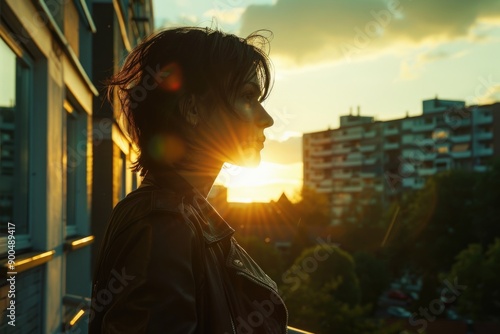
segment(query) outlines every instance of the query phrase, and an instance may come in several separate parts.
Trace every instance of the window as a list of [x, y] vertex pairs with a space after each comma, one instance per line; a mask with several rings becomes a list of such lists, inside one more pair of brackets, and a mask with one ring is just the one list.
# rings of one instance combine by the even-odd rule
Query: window
[[65, 116], [65, 126], [66, 132], [63, 150], [66, 154], [63, 158], [63, 163], [65, 170], [65, 176], [63, 187], [63, 198], [67, 199], [63, 208], [63, 218], [66, 228], [66, 237], [73, 236], [84, 232], [78, 230], [77, 226], [83, 226], [87, 225], [81, 220], [86, 216], [83, 212], [87, 209], [84, 204], [86, 201], [86, 182], [87, 144], [87, 115], [80, 111], [78, 107], [65, 99], [64, 104], [63, 112]]
[[436, 146], [436, 151], [440, 154], [445, 154], [449, 152], [449, 150], [448, 146], [438, 146], [437, 148]]
[[469, 150], [469, 143], [464, 143], [466, 144], [458, 144], [454, 145], [452, 151], [455, 152], [464, 152]]
[[449, 131], [446, 129], [436, 129], [432, 134], [432, 138], [435, 140], [443, 140], [448, 138], [449, 136]]
[[31, 85], [31, 68], [29, 59], [18, 57], [0, 37], [0, 58], [2, 62], [0, 69], [0, 119], [0, 245], [0, 253], [6, 253], [5, 243], [8, 223], [15, 224], [16, 248], [21, 249], [29, 246], [29, 214], [29, 148], [30, 144], [29, 129], [29, 117]]
[[118, 195], [120, 200], [126, 197], [127, 193], [127, 158], [125, 154], [120, 149], [120, 157], [119, 161], [120, 167], [120, 176], [119, 193]]
[[66, 175], [65, 186], [63, 186], [63, 191], [65, 191], [62, 198], [66, 198], [66, 205], [63, 205], [63, 221], [65, 221], [66, 231], [66, 236], [71, 236], [77, 234], [75, 221], [76, 215], [76, 198], [77, 176], [77, 169], [82, 160], [77, 150], [77, 117], [76, 112], [72, 105], [69, 102], [65, 101], [64, 106], [64, 111], [66, 114], [66, 134], [65, 138], [66, 142], [66, 156], [64, 160], [66, 171]]

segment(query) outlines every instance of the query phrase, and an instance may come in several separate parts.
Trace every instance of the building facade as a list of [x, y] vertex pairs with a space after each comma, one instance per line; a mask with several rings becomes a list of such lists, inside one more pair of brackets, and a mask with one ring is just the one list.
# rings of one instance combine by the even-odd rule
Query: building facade
[[[93, 34], [93, 23], [88, 11], [88, 3], [83, 1], [0, 1], [0, 51], [2, 84], [0, 84], [0, 179], [0, 228], [2, 275], [0, 294], [2, 315], [0, 333], [58, 333], [69, 327], [69, 320], [81, 318], [80, 308], [63, 302], [69, 296], [89, 297], [91, 281], [90, 266], [90, 245], [92, 238], [90, 231], [91, 173], [91, 143], [90, 138], [93, 98], [98, 92], [90, 78], [91, 55], [88, 46]], [[15, 257], [15, 265], [10, 266], [7, 260]]]
[[[96, 105], [102, 100], [101, 79], [116, 68], [125, 54], [144, 36], [152, 31], [152, 1], [34, 0], [0, 0], [0, 7], [0, 158], [0, 333], [83, 333], [87, 331], [88, 312], [91, 307], [92, 254], [95, 238], [92, 224], [94, 197], [110, 190], [106, 195], [121, 197], [135, 186], [131, 172], [125, 168], [133, 157], [128, 145], [118, 133], [116, 121], [110, 107], [102, 109]], [[108, 162], [114, 161], [105, 166], [95, 163], [96, 156]], [[15, 257], [15, 264], [8, 262]], [[106, 19], [109, 25], [101, 25]], [[108, 217], [102, 217], [103, 225]], [[102, 153], [107, 148], [109, 155]]]
[[478, 171], [485, 171], [489, 160], [500, 155], [500, 103], [466, 107], [463, 101], [440, 100], [436, 99], [423, 101], [423, 111], [422, 115], [387, 121], [375, 121], [373, 117], [354, 115], [340, 116], [340, 128], [318, 132], [303, 134], [304, 186], [326, 194], [330, 200], [332, 212], [332, 224], [348, 221], [355, 222], [353, 211], [364, 205], [377, 203], [386, 204], [406, 190], [419, 189], [423, 187], [427, 178], [441, 171], [452, 169], [462, 169]]
[[145, 1], [117, 0], [93, 0], [92, 13], [97, 28], [92, 41], [93, 58], [92, 69], [92, 78], [101, 94], [95, 97], [93, 103], [94, 110], [93, 117], [93, 140], [92, 211], [92, 230], [95, 240], [92, 250], [92, 263], [95, 263], [104, 232], [114, 206], [131, 191], [137, 187], [140, 181], [139, 176], [129, 170], [136, 158], [135, 153], [130, 142], [119, 126], [119, 105], [117, 99], [111, 104], [106, 101], [106, 94], [103, 82], [110, 76], [117, 71], [132, 48], [147, 36], [153, 32], [154, 28], [152, 0]]

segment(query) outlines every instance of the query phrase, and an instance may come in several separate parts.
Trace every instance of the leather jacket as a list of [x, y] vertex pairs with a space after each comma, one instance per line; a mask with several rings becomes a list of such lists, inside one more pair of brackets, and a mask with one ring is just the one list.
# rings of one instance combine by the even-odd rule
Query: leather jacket
[[286, 333], [288, 313], [274, 281], [269, 278], [237, 242], [233, 236], [234, 231], [205, 199], [179, 175], [171, 170], [146, 176], [139, 188], [131, 193], [115, 207], [102, 244], [94, 278], [89, 323], [89, 333], [245, 333]]

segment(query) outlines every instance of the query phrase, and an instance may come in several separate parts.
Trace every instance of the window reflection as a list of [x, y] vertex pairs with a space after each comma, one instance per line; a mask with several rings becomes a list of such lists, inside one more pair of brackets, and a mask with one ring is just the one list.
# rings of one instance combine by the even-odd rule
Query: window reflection
[[3, 40], [0, 39], [0, 59], [2, 59], [2, 66], [0, 66], [0, 97], [0, 193], [0, 220], [2, 236], [6, 231], [7, 223], [12, 221], [13, 213], [13, 181], [15, 157], [15, 114], [14, 116], [16, 78], [15, 74], [16, 62], [16, 56], [10, 49]]
[[2, 39], [0, 39], [0, 57], [2, 61], [0, 65], [0, 180], [0, 236], [5, 236], [8, 222], [14, 223], [16, 235], [28, 233], [28, 127], [27, 104], [19, 98], [28, 92], [19, 90], [23, 83], [22, 70], [16, 55]]

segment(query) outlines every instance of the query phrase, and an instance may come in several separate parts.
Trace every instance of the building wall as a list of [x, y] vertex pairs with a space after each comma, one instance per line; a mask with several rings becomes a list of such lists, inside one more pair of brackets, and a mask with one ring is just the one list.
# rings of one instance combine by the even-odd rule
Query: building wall
[[143, 39], [153, 31], [153, 20], [152, 1], [126, 1], [94, 0], [92, 7], [92, 12], [96, 26], [96, 33], [93, 39], [93, 55], [92, 74], [93, 80], [101, 94], [94, 98], [93, 104], [94, 108], [93, 127], [94, 134], [99, 134], [99, 141], [94, 140], [93, 180], [92, 221], [92, 234], [96, 237], [92, 250], [92, 264], [95, 265], [99, 250], [113, 207], [131, 191], [140, 184], [140, 176], [130, 170], [131, 165], [135, 161], [136, 155], [128, 138], [121, 129], [117, 120], [120, 116], [119, 104], [116, 99], [111, 103], [106, 98], [105, 88], [102, 83], [120, 68], [128, 52]]
[[[2, 117], [0, 125], [2, 203], [1, 207], [0, 260], [4, 264], [0, 292], [2, 319], [1, 332], [13, 330], [6, 321], [6, 308], [10, 301], [8, 295], [10, 285], [6, 285], [6, 278], [15, 276], [16, 288], [16, 330], [23, 333], [61, 333], [65, 323], [80, 308], [68, 305], [62, 301], [68, 294], [90, 298], [91, 275], [90, 270], [90, 247], [72, 248], [71, 242], [89, 236], [90, 232], [90, 160], [92, 149], [89, 135], [92, 113], [92, 98], [97, 92], [82, 64], [89, 63], [90, 54], [80, 47], [93, 33], [85, 25], [88, 21], [79, 2], [47, 0], [43, 1], [8, 1], [2, 1], [1, 16], [2, 61], [14, 58], [15, 76], [10, 85], [15, 88], [15, 98], [11, 106], [0, 105], [14, 110], [12, 122]], [[5, 262], [8, 258], [6, 240], [9, 222], [15, 224], [16, 260], [16, 275], [5, 273]], [[14, 172], [9, 171], [9, 159], [13, 162]], [[0, 94], [7, 94], [3, 88]], [[82, 322], [75, 326], [85, 326]]]
[[332, 223], [336, 224], [345, 221], [355, 222], [355, 211], [364, 205], [378, 202], [384, 205], [400, 195], [403, 191], [419, 189], [423, 187], [427, 178], [443, 170], [460, 169], [484, 171], [492, 157], [499, 156], [500, 125], [498, 124], [500, 104], [466, 107], [464, 102], [439, 100], [435, 99], [423, 102], [423, 115], [382, 122], [376, 122], [370, 117], [355, 115], [342, 116], [340, 128], [313, 133], [303, 134], [304, 186], [317, 190], [330, 196], [333, 218]]

